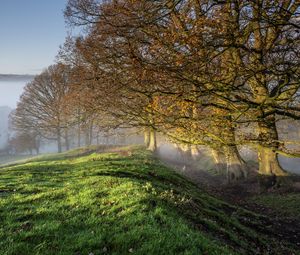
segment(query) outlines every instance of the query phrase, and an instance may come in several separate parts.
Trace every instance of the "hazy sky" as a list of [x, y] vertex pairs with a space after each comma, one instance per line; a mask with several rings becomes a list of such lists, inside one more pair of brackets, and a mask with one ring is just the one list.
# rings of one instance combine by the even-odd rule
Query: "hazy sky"
[[[21, 94], [22, 94], [23, 88], [28, 81], [29, 83], [29, 80], [17, 81], [1, 81], [0, 79], [0, 106], [8, 106], [13, 109], [16, 107], [18, 101]], [[0, 121], [1, 123], [1, 119]]]
[[67, 0], [0, 0], [0, 74], [37, 74], [44, 68], [53, 63], [59, 47], [63, 43], [66, 36], [66, 30], [64, 20], [63, 13]]

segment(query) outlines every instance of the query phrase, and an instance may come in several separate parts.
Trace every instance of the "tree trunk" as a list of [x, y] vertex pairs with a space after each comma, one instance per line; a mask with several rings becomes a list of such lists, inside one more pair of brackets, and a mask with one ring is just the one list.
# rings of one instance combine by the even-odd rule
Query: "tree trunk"
[[211, 149], [211, 154], [215, 164], [215, 167], [220, 174], [225, 173], [226, 171], [226, 162], [224, 153], [221, 152], [217, 150], [213, 149]]
[[227, 146], [225, 149], [227, 165], [227, 178], [228, 182], [232, 182], [247, 178], [247, 167], [238, 150], [236, 146]]
[[67, 128], [65, 130], [65, 142], [66, 150], [68, 151], [70, 148], [69, 140], [69, 136]]
[[92, 120], [89, 126], [89, 145], [92, 145], [93, 143], [93, 122]]
[[279, 163], [278, 160], [277, 155], [272, 149], [265, 147], [260, 147], [258, 150], [259, 170], [259, 174], [266, 175], [286, 176], [287, 174], [282, 168]]
[[90, 146], [90, 134], [89, 130], [90, 132], [89, 128], [86, 128], [85, 131], [85, 144], [86, 146]]
[[228, 144], [224, 146], [224, 150], [226, 158], [227, 168], [227, 179], [229, 183], [232, 182], [244, 179], [246, 179], [248, 175], [248, 171], [247, 166], [245, 162], [242, 158], [237, 148], [235, 135], [236, 131], [232, 121], [232, 117], [230, 116], [228, 120], [228, 130], [227, 134], [228, 138]]
[[153, 129], [152, 128], [149, 132], [149, 144], [147, 149], [153, 152], [155, 152], [157, 149], [156, 131]]
[[197, 146], [198, 145], [191, 145], [190, 149], [191, 151], [191, 155], [192, 159], [196, 160], [199, 156], [200, 154], [199, 150]]
[[81, 147], [81, 130], [80, 125], [78, 125], [77, 136], [77, 144], [78, 148]]
[[148, 149], [150, 142], [150, 134], [149, 129], [145, 129], [144, 134], [144, 144]]
[[281, 167], [278, 160], [276, 151], [279, 147], [278, 136], [277, 130], [275, 122], [275, 116], [271, 115], [264, 119], [258, 123], [259, 129], [259, 137], [260, 145], [258, 149], [259, 173], [259, 174], [264, 175], [270, 175], [283, 176], [287, 175], [286, 171]]
[[39, 155], [40, 151], [40, 139], [36, 137], [35, 138], [35, 146], [36, 154]]
[[244, 161], [240, 155], [238, 150], [236, 146], [225, 146], [222, 148], [222, 152], [214, 149], [213, 148], [211, 152], [215, 163], [215, 166], [219, 173], [224, 174], [226, 174], [228, 183], [233, 182], [243, 179], [247, 178], [247, 167]]
[[96, 144], [99, 145], [100, 141], [99, 143], [99, 133], [97, 132], [96, 140]]
[[61, 131], [59, 127], [57, 130], [57, 139], [58, 153], [61, 153], [62, 151], [61, 135]]
[[190, 163], [190, 162], [192, 158], [192, 154], [191, 145], [187, 144], [179, 144], [178, 147], [178, 149], [182, 159], [178, 159], [181, 161], [181, 160], [185, 163]]

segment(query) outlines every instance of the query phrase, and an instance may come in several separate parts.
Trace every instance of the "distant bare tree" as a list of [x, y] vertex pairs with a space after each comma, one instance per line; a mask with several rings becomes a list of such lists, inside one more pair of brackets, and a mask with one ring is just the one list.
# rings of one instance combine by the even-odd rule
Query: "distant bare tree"
[[40, 146], [40, 140], [38, 135], [34, 133], [30, 133], [26, 132], [27, 133], [19, 133], [17, 134], [9, 140], [9, 144], [8, 145], [11, 151], [16, 154], [20, 153], [29, 152], [31, 156], [35, 150], [36, 154], [39, 154]]
[[58, 64], [49, 67], [39, 75], [35, 77], [33, 81], [27, 84], [22, 95], [15, 111], [12, 117], [12, 122], [14, 129], [21, 132], [24, 131], [33, 130], [44, 138], [57, 141], [58, 148], [58, 152], [62, 152], [62, 142], [64, 131], [67, 131], [68, 125], [68, 116], [65, 110], [66, 109], [65, 100], [69, 91], [68, 74], [68, 67], [62, 64]]

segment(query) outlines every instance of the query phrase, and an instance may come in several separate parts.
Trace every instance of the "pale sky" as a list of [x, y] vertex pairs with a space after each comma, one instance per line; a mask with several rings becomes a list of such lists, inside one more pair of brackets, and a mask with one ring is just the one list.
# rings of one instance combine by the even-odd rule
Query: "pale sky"
[[44, 68], [53, 63], [59, 47], [63, 43], [66, 36], [66, 29], [64, 21], [63, 13], [67, 0], [0, 0], [0, 74], [37, 74]]
[[23, 91], [23, 88], [28, 81], [29, 80], [25, 80], [23, 81], [0, 81], [0, 106], [8, 106], [13, 109], [15, 108], [18, 100]]
[[[64, 42], [67, 33], [67, 29], [64, 20], [63, 11], [65, 7], [67, 0], [0, 0], [0, 74], [38, 74], [49, 65], [53, 64], [59, 48]], [[0, 80], [0, 106], [6, 105], [14, 108], [21, 94], [24, 86], [29, 80], [5, 81]]]

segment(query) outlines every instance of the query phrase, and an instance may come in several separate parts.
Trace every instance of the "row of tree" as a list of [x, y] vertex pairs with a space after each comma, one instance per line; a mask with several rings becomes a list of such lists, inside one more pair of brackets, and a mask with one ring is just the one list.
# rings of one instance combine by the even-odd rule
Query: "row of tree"
[[[72, 143], [77, 139], [77, 146], [80, 147], [84, 141], [85, 145], [89, 145], [100, 130], [94, 125], [97, 116], [86, 112], [80, 101], [76, 101], [74, 97], [72, 87], [70, 81], [70, 68], [66, 65], [59, 63], [49, 67], [40, 74], [35, 77], [33, 81], [27, 84], [21, 97], [16, 109], [11, 115], [11, 122], [12, 126], [17, 132], [11, 144], [24, 144], [25, 147], [31, 143], [24, 143], [22, 138], [26, 136], [33, 141], [41, 140], [56, 141], [58, 148], [58, 152], [61, 152], [64, 146], [68, 151]], [[16, 146], [20, 148], [23, 146]]]
[[[298, 156], [295, 152], [288, 151], [283, 140], [279, 140], [277, 121], [300, 118], [299, 96], [300, 76], [300, 1], [296, 0], [217, 1], [213, 0], [160, 0], [156, 1], [142, 0], [138, 1], [126, 0], [69, 0], [65, 12], [66, 19], [71, 26], [80, 26], [84, 28], [80, 36], [68, 38], [58, 54], [58, 64], [49, 68], [28, 85], [20, 102], [14, 118], [16, 124], [31, 129], [47, 130], [47, 134], [56, 134], [58, 141], [68, 126], [78, 124], [90, 119], [96, 120], [101, 130], [134, 127], [144, 132], [146, 145], [152, 150], [156, 150], [156, 132], [160, 132], [174, 142], [189, 146], [191, 153], [197, 153], [198, 145], [206, 145], [211, 149], [218, 163], [226, 162], [230, 179], [239, 179], [247, 176], [247, 168], [239, 153], [238, 147], [242, 145], [250, 146], [258, 152], [259, 174], [287, 175], [277, 160], [277, 154]], [[48, 110], [40, 111], [40, 107]]]

